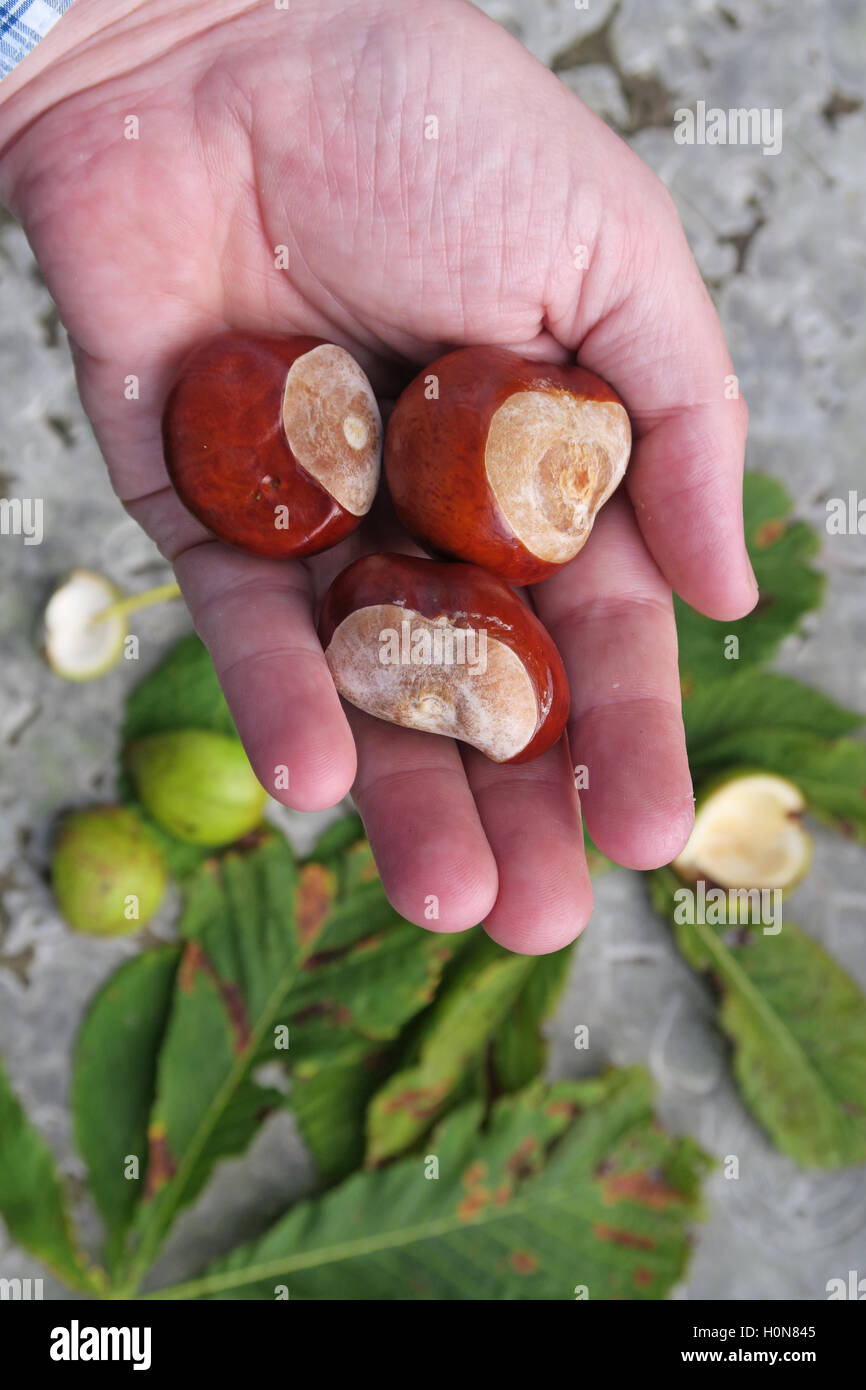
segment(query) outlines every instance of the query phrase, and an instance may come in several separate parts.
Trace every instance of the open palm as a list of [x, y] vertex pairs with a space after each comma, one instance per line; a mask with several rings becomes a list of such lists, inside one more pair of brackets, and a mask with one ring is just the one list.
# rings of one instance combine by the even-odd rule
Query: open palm
[[[388, 895], [406, 918], [445, 931], [483, 921], [495, 939], [519, 951], [548, 951], [569, 942], [590, 916], [591, 891], [582, 850], [574, 765], [588, 769], [583, 812], [596, 845], [620, 863], [642, 868], [670, 860], [687, 838], [693, 809], [681, 720], [670, 586], [714, 618], [739, 617], [756, 598], [742, 537], [739, 491], [746, 411], [726, 387], [732, 370], [716, 320], [667, 195], [650, 170], [511, 38], [460, 0], [294, 3], [289, 12], [241, 3], [174, 9], [155, 1], [80, 44], [0, 109], [0, 191], [21, 218], [73, 343], [81, 394], [121, 499], [172, 560], [258, 776], [273, 791], [275, 766], [289, 766], [289, 789], [274, 795], [300, 810], [332, 806], [351, 789], [364, 818]], [[569, 738], [533, 764], [501, 767], [443, 737], [395, 728], [341, 706], [315, 634], [315, 602], [327, 582], [362, 547], [412, 549], [380, 506], [359, 534], [313, 562], [265, 562], [218, 543], [183, 509], [167, 482], [160, 441], [161, 407], [177, 364], [193, 344], [227, 328], [313, 333], [353, 351], [385, 399], [441, 350], [465, 343], [500, 343], [545, 360], [579, 360], [614, 384], [630, 411], [637, 441], [624, 490], [604, 510], [583, 553], [530, 596], [562, 652], [573, 690]], [[139, 379], [138, 400], [123, 389], [130, 376]]]

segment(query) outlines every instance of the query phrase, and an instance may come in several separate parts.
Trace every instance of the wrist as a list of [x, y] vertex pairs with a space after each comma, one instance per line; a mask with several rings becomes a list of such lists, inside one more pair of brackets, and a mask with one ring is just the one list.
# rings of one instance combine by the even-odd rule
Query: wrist
[[125, 14], [135, 8], [139, 0], [73, 0], [72, 4], [58, 16], [57, 20], [48, 31], [0, 82], [0, 112], [4, 111], [21, 92], [39, 79], [45, 71], [64, 59], [80, 44], [85, 42], [101, 29], [112, 26]]

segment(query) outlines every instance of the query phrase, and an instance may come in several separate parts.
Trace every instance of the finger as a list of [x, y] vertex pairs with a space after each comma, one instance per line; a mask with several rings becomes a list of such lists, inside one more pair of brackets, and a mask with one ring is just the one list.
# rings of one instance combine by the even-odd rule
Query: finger
[[183, 551], [175, 558], [175, 571], [198, 632], [209, 651], [238, 731], [257, 776], [271, 796], [292, 808], [305, 811], [322, 810], [336, 805], [349, 791], [355, 776], [356, 762], [352, 737], [318, 640], [312, 618], [309, 580], [301, 564], [261, 560], [210, 539]]
[[349, 793], [356, 767], [353, 741], [315, 632], [308, 575], [302, 565], [262, 560], [220, 543], [187, 512], [169, 487], [128, 505], [128, 509], [172, 562], [199, 635], [207, 646], [238, 731], [257, 776], [271, 796], [296, 810], [329, 809]]
[[628, 407], [634, 430], [633, 451], [625, 481], [643, 537], [664, 576], [684, 600], [715, 619], [734, 619], [749, 611], [757, 600], [757, 589], [745, 546], [742, 513], [742, 481], [747, 414], [715, 310], [704, 286], [670, 198], [653, 177], [635, 211], [633, 226], [621, 230], [623, 274], [616, 278], [618, 303], [601, 312], [593, 325], [579, 321], [595, 302], [588, 292], [576, 317], [562, 303], [556, 323], [570, 345], [578, 348], [580, 362], [611, 382]]
[[551, 632], [563, 658], [571, 686], [570, 745], [578, 776], [586, 827], [598, 848], [621, 865], [644, 869], [670, 862], [686, 842], [693, 819], [693, 799], [683, 729], [677, 663], [677, 637], [669, 589], [647, 552], [625, 497], [617, 497], [601, 512], [588, 545], [571, 564], [532, 591], [538, 613]]
[[347, 706], [358, 754], [358, 775], [352, 795], [360, 810], [387, 896], [396, 910], [409, 920], [438, 932], [462, 931], [482, 921], [493, 906], [497, 891], [497, 870], [454, 742], [442, 736], [395, 727]]
[[563, 738], [548, 752], [528, 765], [496, 765], [472, 748], [463, 751], [467, 774], [486, 836], [498, 864], [499, 889], [495, 903], [483, 922], [487, 933], [505, 948], [523, 954], [543, 954], [565, 947], [582, 931], [592, 911], [593, 895], [583, 849], [579, 804], [571, 771], [567, 741]]
[[79, 385], [117, 490], [130, 512], [173, 564], [199, 634], [209, 650], [238, 731], [257, 776], [271, 796], [296, 810], [330, 809], [349, 792], [356, 769], [353, 741], [315, 632], [309, 583], [303, 566], [262, 560], [220, 543], [184, 508], [169, 484], [162, 453], [158, 408], [171, 372], [164, 357], [142, 376], [139, 396], [127, 402], [116, 387], [122, 378], [117, 367], [94, 359], [79, 349], [76, 356]]

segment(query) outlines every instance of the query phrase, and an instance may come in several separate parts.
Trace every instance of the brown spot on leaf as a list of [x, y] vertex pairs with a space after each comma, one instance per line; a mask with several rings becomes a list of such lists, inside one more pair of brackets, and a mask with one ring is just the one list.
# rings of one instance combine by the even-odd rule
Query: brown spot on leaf
[[206, 973], [204, 952], [198, 942], [192, 940], [185, 948], [178, 973], [178, 986], [182, 993], [188, 994], [192, 993], [197, 975]]
[[328, 917], [336, 892], [334, 874], [320, 863], [308, 863], [302, 867], [296, 898], [296, 913], [300, 940], [305, 945], [310, 944], [317, 936]]
[[148, 1156], [144, 1194], [144, 1201], [150, 1200], [173, 1176], [176, 1170], [176, 1163], [167, 1143], [165, 1127], [159, 1123], [152, 1123], [148, 1129]]
[[451, 958], [452, 948], [446, 946], [433, 949], [428, 956], [425, 982], [420, 986], [416, 996], [422, 1004], [430, 1003], [435, 996], [436, 991], [442, 976], [442, 969], [445, 963]]
[[381, 933], [375, 933], [357, 942], [355, 947], [356, 953], [361, 954], [377, 950], [382, 945], [383, 937]]
[[775, 519], [765, 522], [754, 530], [753, 537], [754, 544], [760, 548], [767, 548], [777, 542], [785, 532], [786, 524], [783, 520]]
[[490, 1194], [487, 1189], [476, 1187], [458, 1204], [457, 1214], [460, 1220], [466, 1222], [473, 1220], [490, 1201]]
[[655, 1249], [655, 1241], [650, 1238], [639, 1236], [632, 1232], [622, 1230], [597, 1221], [593, 1228], [594, 1234], [598, 1239], [626, 1247], [650, 1250]]
[[218, 989], [230, 1021], [233, 1037], [233, 1045], [235, 1053], [242, 1053], [250, 1045], [251, 1029], [244, 1000], [241, 991], [236, 984], [219, 980], [213, 971], [211, 975]]
[[382, 1107], [387, 1112], [404, 1110], [415, 1120], [426, 1120], [435, 1114], [447, 1089], [448, 1081], [442, 1081], [425, 1088], [407, 1088], [387, 1100]]
[[638, 1172], [621, 1173], [604, 1178], [601, 1184], [605, 1204], [614, 1204], [623, 1200], [632, 1201], [652, 1210], [662, 1210], [670, 1205], [682, 1203], [682, 1196], [677, 1190], [665, 1182], [663, 1173], [655, 1172]]
[[509, 1264], [514, 1271], [522, 1275], [528, 1275], [537, 1272], [540, 1266], [540, 1262], [534, 1254], [525, 1250], [516, 1250], [510, 1255]]
[[179, 970], [178, 977], [179, 988], [186, 994], [193, 993], [198, 977], [209, 978], [219, 994], [226, 1011], [232, 1035], [233, 1050], [241, 1054], [249, 1045], [251, 1030], [244, 999], [240, 987], [233, 982], [221, 980], [212, 964], [197, 941], [192, 941], [186, 946]]
[[385, 1061], [389, 1055], [387, 1048], [376, 1051], [370, 1052], [363, 1057], [362, 1064], [365, 1069], [374, 1071], [380, 1067]]
[[273, 832], [265, 826], [261, 826], [249, 831], [232, 844], [232, 853], [250, 853], [256, 850], [266, 841], [272, 837]]
[[462, 1176], [463, 1185], [468, 1189], [478, 1185], [487, 1174], [488, 1169], [486, 1164], [480, 1161], [476, 1161], [469, 1166], [464, 1172]]
[[545, 1109], [546, 1114], [552, 1117], [563, 1116], [567, 1118], [572, 1118], [575, 1114], [577, 1110], [577, 1106], [575, 1102], [564, 1100], [556, 1100], [548, 1103]]
[[643, 1266], [639, 1266], [634, 1270], [633, 1280], [636, 1287], [641, 1288], [646, 1288], [654, 1282], [655, 1276], [653, 1271]]
[[512, 1174], [518, 1179], [530, 1177], [541, 1168], [541, 1154], [539, 1142], [535, 1136], [529, 1135], [521, 1142], [505, 1164], [505, 1171]]
[[317, 1019], [325, 1018], [337, 1024], [344, 1025], [352, 1022], [352, 1013], [346, 1006], [330, 1000], [319, 1000], [300, 1010], [292, 1016], [292, 1023], [299, 1026]]
[[493, 1201], [496, 1206], [503, 1206], [508, 1202], [513, 1194], [513, 1186], [508, 1183], [501, 1183], [495, 1188]]
[[306, 971], [311, 971], [346, 957], [352, 949], [352, 945], [348, 945], [312, 953], [306, 958], [302, 968]]

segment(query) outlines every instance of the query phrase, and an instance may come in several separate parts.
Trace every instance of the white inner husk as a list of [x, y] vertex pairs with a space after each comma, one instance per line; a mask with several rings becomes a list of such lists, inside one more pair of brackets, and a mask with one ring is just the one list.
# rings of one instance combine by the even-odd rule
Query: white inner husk
[[95, 616], [118, 600], [119, 593], [115, 586], [103, 576], [92, 571], [76, 570], [54, 593], [47, 604], [44, 617], [44, 634], [45, 652], [50, 664], [60, 675], [80, 679], [90, 674], [98, 674], [113, 662], [122, 647], [126, 632], [125, 620], [121, 613], [95, 622]]
[[811, 838], [800, 822], [805, 803], [799, 789], [785, 779], [769, 774], [748, 774], [732, 780], [711, 793], [697, 812], [693, 831], [685, 848], [674, 864], [676, 870], [687, 877], [704, 879], [725, 888], [785, 888], [799, 878], [811, 854]]

